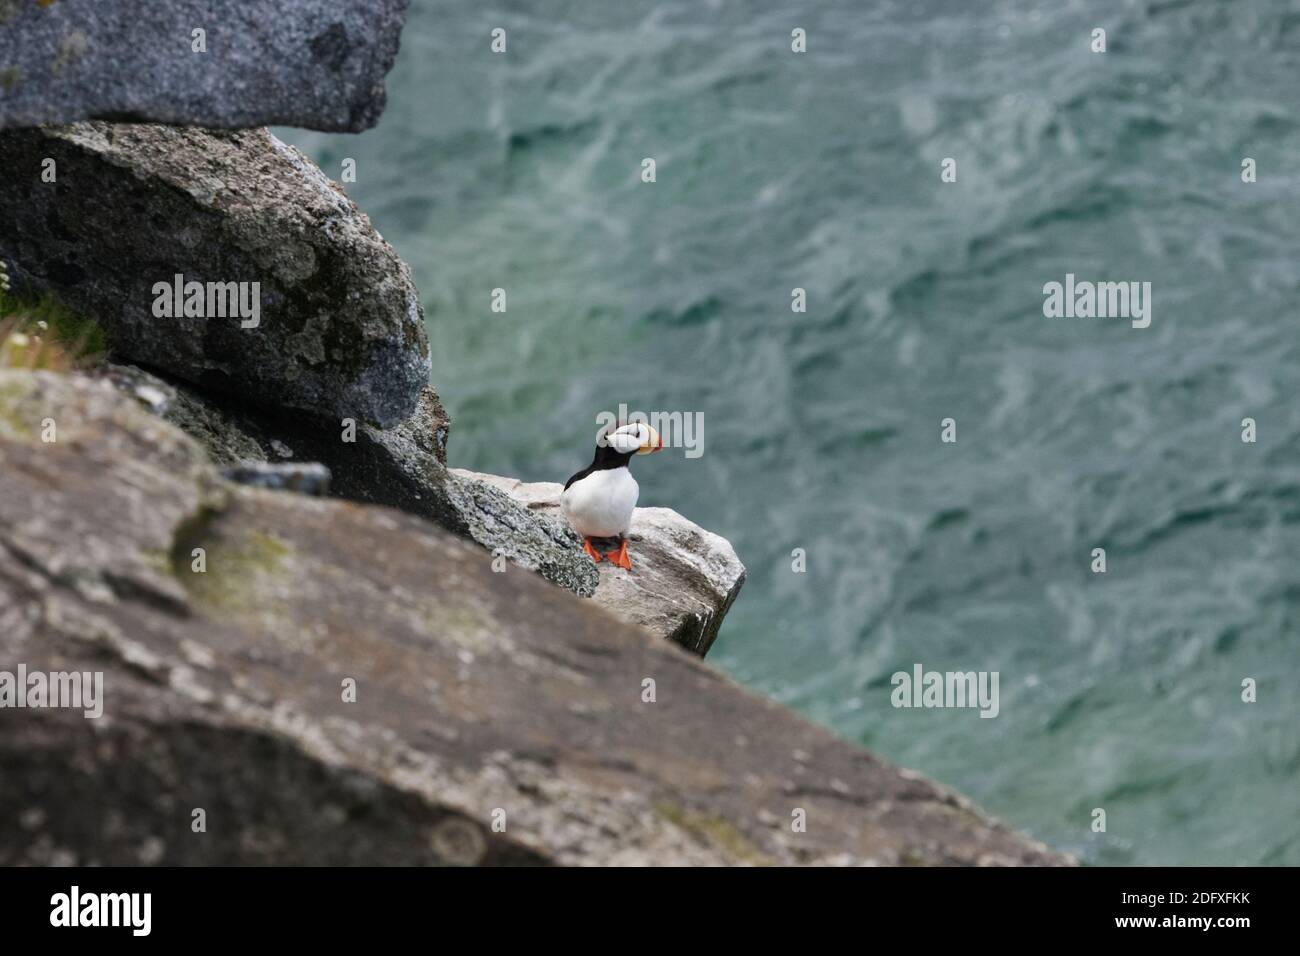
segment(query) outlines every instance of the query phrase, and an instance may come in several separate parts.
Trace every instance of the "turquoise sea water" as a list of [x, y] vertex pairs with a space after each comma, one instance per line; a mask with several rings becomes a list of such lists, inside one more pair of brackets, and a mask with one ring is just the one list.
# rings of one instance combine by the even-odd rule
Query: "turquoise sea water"
[[[381, 125], [357, 137], [282, 131], [338, 179], [343, 158], [355, 158], [359, 178], [345, 187], [412, 267], [428, 316], [435, 384], [453, 414], [452, 463], [530, 480], [562, 480], [589, 461], [597, 412], [618, 407], [704, 413], [704, 455], [687, 460], [680, 449], [635, 462], [644, 504], [670, 506], [733, 541], [750, 577], [709, 659], [734, 676], [892, 759], [960, 789], [1007, 823], [1096, 864], [1300, 864], [1300, 402], [1300, 8], [1288, 2], [954, 2], [510, 2], [498, 6], [414, 0]], [[890, 707], [890, 675], [920, 662], [928, 669], [1000, 672], [1000, 715]], [[1043, 317], [1043, 284], [1078, 279], [1152, 282], [1153, 323]], [[1107, 549], [1107, 573], [1089, 572], [1092, 548]], [[642, 158], [657, 160], [657, 183], [639, 181]], [[489, 51], [493, 28], [507, 30], [507, 54]], [[942, 418], [957, 420], [957, 443], [940, 442]], [[1107, 53], [1089, 51], [1094, 27], [1107, 29]], [[1242, 157], [1257, 160], [1258, 182], [1241, 182]], [[808, 312], [791, 312], [792, 288], [807, 289]], [[790, 52], [793, 28], [807, 30], [807, 54]], [[1258, 680], [1258, 703], [1240, 701], [1245, 677]], [[1257, 420], [1258, 442], [1241, 442], [1242, 418]], [[957, 159], [957, 183], [939, 181], [945, 157]], [[507, 289], [507, 313], [490, 311], [495, 287]], [[1095, 807], [1107, 810], [1107, 833], [1090, 832]], [[806, 549], [807, 573], [791, 572], [792, 549]]]

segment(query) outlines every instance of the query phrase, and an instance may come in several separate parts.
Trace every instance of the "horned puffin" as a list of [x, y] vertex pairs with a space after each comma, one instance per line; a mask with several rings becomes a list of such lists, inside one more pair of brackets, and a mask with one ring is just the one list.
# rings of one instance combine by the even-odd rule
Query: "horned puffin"
[[627, 534], [639, 494], [639, 485], [630, 473], [629, 463], [633, 455], [653, 453], [663, 448], [662, 438], [654, 428], [645, 423], [635, 422], [605, 427], [599, 432], [593, 463], [567, 480], [560, 500], [562, 512], [573, 527], [584, 539], [583, 550], [598, 564], [603, 556], [592, 544], [592, 538], [619, 538], [619, 550], [604, 555], [615, 566], [628, 570], [633, 567], [627, 552]]

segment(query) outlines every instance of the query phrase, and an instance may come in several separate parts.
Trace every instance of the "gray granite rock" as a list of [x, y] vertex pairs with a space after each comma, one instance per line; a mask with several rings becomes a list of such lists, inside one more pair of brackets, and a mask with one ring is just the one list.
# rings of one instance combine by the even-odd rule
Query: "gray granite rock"
[[199, 442], [215, 464], [227, 466], [267, 462], [266, 440], [249, 422], [241, 421], [235, 413], [218, 407], [186, 387], [170, 382], [137, 367], [115, 363], [106, 363], [93, 372], [135, 399], [149, 411], [165, 419]]
[[543, 576], [585, 598], [597, 593], [600, 576], [596, 566], [582, 550], [580, 538], [564, 523], [537, 513], [514, 500], [510, 495], [491, 485], [453, 470], [444, 485], [445, 514], [440, 523], [478, 542], [493, 554], [517, 566], [537, 571]]
[[[276, 124], [355, 133], [375, 125], [385, 106], [384, 78], [396, 58], [408, 0], [169, 0], [144, 4], [139, 0], [0, 0], [0, 128], [104, 119], [170, 123], [221, 128], [245, 128]], [[202, 30], [204, 51], [198, 51], [195, 30]]]
[[248, 463], [222, 469], [220, 473], [223, 478], [234, 483], [269, 490], [276, 490], [321, 497], [328, 495], [331, 475], [329, 469], [318, 463], [285, 464], [281, 463]]
[[[90, 123], [69, 127], [0, 132], [0, 168], [5, 169], [6, 187], [0, 193], [0, 251], [16, 287], [55, 294], [67, 307], [101, 325], [115, 358], [143, 365], [243, 401], [302, 410], [321, 417], [390, 426], [412, 416], [428, 383], [430, 363], [421, 307], [407, 267], [352, 202], [303, 155], [263, 130], [229, 133], [155, 126]], [[245, 283], [250, 304], [255, 282], [261, 306], [257, 321], [213, 314], [158, 317], [158, 284], [174, 283], [176, 274], [198, 283]], [[54, 159], [57, 182], [41, 180], [44, 159]]]
[[327, 464], [332, 471], [334, 492], [346, 498], [395, 507], [433, 520], [446, 529], [474, 541], [510, 566], [537, 572], [545, 578], [581, 596], [589, 596], [597, 589], [598, 569], [582, 551], [579, 539], [567, 526], [538, 515], [498, 490], [451, 474], [446, 467], [446, 442], [451, 422], [433, 390], [429, 388], [412, 417], [390, 428], [359, 427], [354, 442], [341, 442], [338, 431], [312, 432], [286, 427], [279, 430], [293, 435], [294, 446], [303, 455]]
[[[599, 583], [594, 595], [595, 602], [622, 620], [643, 627], [704, 657], [717, 636], [722, 621], [745, 581], [745, 569], [729, 542], [666, 508], [636, 508], [629, 534], [629, 550], [633, 568], [629, 572], [606, 561], [598, 563]], [[558, 506], [563, 485], [546, 482], [524, 483], [516, 479], [452, 469], [452, 474], [464, 481], [475, 481], [503, 491], [541, 519], [555, 522], [569, 531]]]
[[[0, 370], [0, 667], [103, 674], [100, 718], [73, 707], [5, 709], [0, 721], [0, 865], [701, 864], [1063, 864], [1070, 860], [999, 826], [958, 795], [887, 763], [738, 686], [694, 657], [527, 573], [495, 571], [485, 551], [414, 516], [383, 508], [242, 487], [222, 481], [197, 443], [109, 385], [80, 377]], [[57, 422], [57, 441], [42, 441], [46, 418]], [[206, 832], [193, 832], [194, 809], [204, 810]], [[805, 832], [790, 827], [796, 810], [808, 820]]]
[[262, 462], [319, 462], [329, 470], [331, 494], [357, 501], [390, 506], [433, 520], [445, 528], [474, 541], [515, 567], [535, 572], [581, 596], [591, 596], [598, 582], [597, 568], [581, 550], [580, 541], [564, 524], [536, 514], [497, 489], [449, 474], [445, 461], [450, 421], [433, 388], [424, 389], [413, 416], [386, 429], [362, 424], [349, 427], [286, 411], [236, 404], [130, 366], [111, 364], [98, 372], [153, 411], [198, 440], [215, 463], [231, 466]]

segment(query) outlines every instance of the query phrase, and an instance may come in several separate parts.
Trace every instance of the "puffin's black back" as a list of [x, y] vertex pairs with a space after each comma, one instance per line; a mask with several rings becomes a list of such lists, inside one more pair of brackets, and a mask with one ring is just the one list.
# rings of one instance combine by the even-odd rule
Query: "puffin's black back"
[[564, 487], [566, 491], [573, 483], [582, 479], [596, 471], [627, 467], [634, 452], [621, 453], [610, 445], [606, 443], [597, 445], [594, 459], [591, 465], [569, 478]]

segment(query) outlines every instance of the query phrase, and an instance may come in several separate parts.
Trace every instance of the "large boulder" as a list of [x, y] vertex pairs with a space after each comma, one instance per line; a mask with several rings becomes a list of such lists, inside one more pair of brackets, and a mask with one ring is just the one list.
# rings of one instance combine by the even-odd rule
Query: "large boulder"
[[226, 484], [195, 441], [104, 382], [49, 373], [0, 372], [0, 669], [18, 674], [102, 673], [101, 717], [85, 717], [86, 707], [0, 708], [0, 851], [0, 865], [35, 864], [811, 863], [1051, 864], [1069, 861], [993, 823], [961, 798], [835, 738], [825, 730], [737, 686], [693, 657], [526, 573], [493, 571], [489, 554], [419, 518], [388, 509]]
[[66, 123], [95, 118], [234, 128], [279, 124], [333, 131], [360, 131], [375, 125], [385, 106], [384, 79], [397, 54], [408, 0], [293, 0], [167, 0], [142, 6], [141, 0], [0, 0], [0, 128]]
[[[114, 355], [243, 400], [302, 410], [321, 417], [390, 426], [412, 416], [428, 383], [430, 363], [421, 307], [407, 267], [345, 194], [301, 153], [263, 130], [230, 133], [156, 126], [89, 123], [70, 127], [0, 132], [0, 166], [7, 180], [0, 197], [0, 251], [16, 286], [54, 294], [73, 311], [100, 324]], [[221, 285], [201, 314], [157, 315], [177, 302], [154, 287], [177, 282]], [[227, 300], [228, 284], [243, 283], [249, 305], [257, 282], [258, 319], [217, 314]]]
[[[669, 508], [635, 508], [629, 533], [633, 569], [629, 572], [604, 561], [597, 565], [600, 577], [594, 600], [621, 619], [672, 640], [700, 656], [706, 655], [717, 635], [722, 621], [743, 586], [746, 572], [729, 541], [700, 527]], [[525, 483], [517, 479], [453, 469], [451, 473], [464, 481], [478, 482], [501, 490], [539, 516], [567, 527], [560, 510], [561, 484], [546, 482]]]

